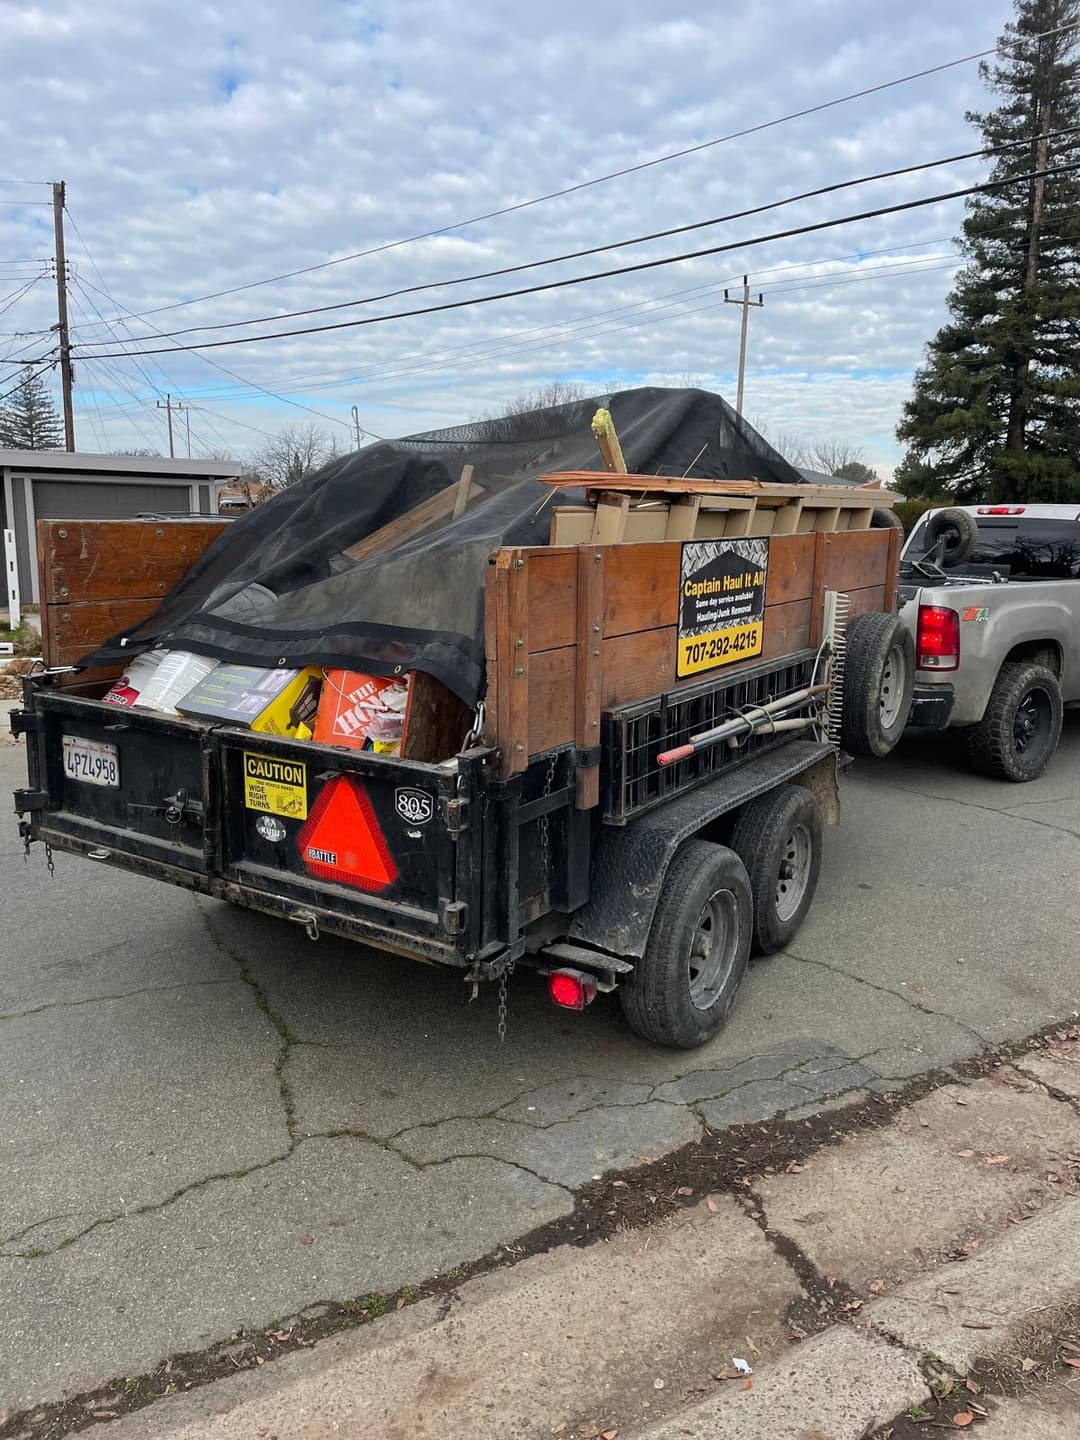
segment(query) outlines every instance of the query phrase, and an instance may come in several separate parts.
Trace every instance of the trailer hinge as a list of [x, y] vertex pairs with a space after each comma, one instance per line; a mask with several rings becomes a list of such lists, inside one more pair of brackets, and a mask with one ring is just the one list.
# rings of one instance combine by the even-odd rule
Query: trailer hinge
[[468, 827], [469, 799], [460, 797], [450, 798], [445, 802], [446, 812], [446, 822], [448, 833], [455, 838], [465, 831]]
[[16, 737], [28, 733], [38, 733], [41, 728], [41, 717], [32, 711], [24, 710], [13, 710], [10, 714], [10, 725], [12, 737]]
[[16, 789], [14, 793], [15, 814], [20, 816], [28, 812], [45, 811], [48, 799], [48, 793], [42, 790]]
[[446, 934], [453, 936], [462, 934], [466, 926], [468, 914], [468, 906], [464, 902], [440, 900], [439, 905], [439, 913], [440, 923]]

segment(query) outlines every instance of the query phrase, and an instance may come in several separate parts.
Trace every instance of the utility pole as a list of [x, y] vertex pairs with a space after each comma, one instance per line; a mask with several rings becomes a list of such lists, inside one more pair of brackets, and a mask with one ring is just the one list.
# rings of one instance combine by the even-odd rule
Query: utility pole
[[191, 443], [190, 420], [190, 406], [184, 409], [186, 432], [186, 448], [187, 458], [191, 459]]
[[67, 302], [67, 275], [64, 236], [63, 213], [65, 202], [65, 182], [52, 182], [54, 225], [59, 351], [66, 452], [75, 451], [72, 393], [73, 385]]
[[360, 423], [360, 419], [358, 407], [354, 404], [351, 408], [351, 413], [355, 430], [356, 446], [358, 450], [361, 448], [361, 441], [363, 432]]
[[748, 312], [751, 307], [758, 308], [764, 305], [763, 295], [759, 293], [757, 301], [751, 301], [748, 282], [748, 276], [744, 274], [742, 299], [731, 298], [726, 287], [724, 293], [725, 302], [742, 306], [740, 346], [737, 391], [736, 409], [741, 417], [743, 411], [743, 403], [748, 327]]
[[[157, 408], [166, 410], [170, 458], [175, 458], [172, 416], [174, 411], [186, 412], [184, 405], [179, 402], [171, 402], [171, 394], [167, 393], [164, 402], [160, 400], [156, 401]], [[188, 429], [189, 440], [188, 445], [188, 453], [190, 458], [190, 429]]]

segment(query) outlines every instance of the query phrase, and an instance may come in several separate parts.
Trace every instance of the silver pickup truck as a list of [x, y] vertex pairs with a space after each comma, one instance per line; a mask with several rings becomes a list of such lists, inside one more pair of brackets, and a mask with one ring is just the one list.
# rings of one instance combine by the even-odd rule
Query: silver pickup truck
[[1060, 740], [1063, 705], [1080, 700], [1080, 506], [1052, 504], [996, 504], [933, 510], [922, 517], [902, 549], [898, 598], [901, 618], [913, 638], [915, 674], [909, 726], [964, 729], [971, 763], [986, 774], [1016, 782], [1032, 780], [1044, 771]]

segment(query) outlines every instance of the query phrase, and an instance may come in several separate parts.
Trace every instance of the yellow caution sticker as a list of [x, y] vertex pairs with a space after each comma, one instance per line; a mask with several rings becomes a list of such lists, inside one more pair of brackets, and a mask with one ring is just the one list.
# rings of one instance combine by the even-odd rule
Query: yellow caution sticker
[[306, 764], [243, 751], [244, 796], [247, 808], [292, 819], [305, 820], [308, 813]]

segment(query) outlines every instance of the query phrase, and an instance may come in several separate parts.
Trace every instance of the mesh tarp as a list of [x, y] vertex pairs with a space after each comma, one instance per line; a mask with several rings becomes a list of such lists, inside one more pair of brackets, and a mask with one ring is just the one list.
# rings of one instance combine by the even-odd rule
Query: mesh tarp
[[[549, 471], [603, 468], [590, 426], [599, 405], [611, 410], [630, 472], [712, 479], [731, 478], [800, 483], [800, 475], [720, 397], [700, 390], [643, 388], [377, 444], [337, 459], [233, 523], [149, 618], [83, 659], [83, 666], [114, 664], [155, 645], [261, 666], [332, 665], [385, 676], [414, 668], [434, 675], [470, 705], [481, 697], [484, 683], [483, 592], [489, 555], [500, 546], [546, 543], [553, 495], [536, 477]], [[346, 557], [346, 549], [457, 481], [465, 464], [474, 465], [473, 483], [481, 489], [458, 520], [444, 519], [391, 549], [357, 562]], [[583, 499], [579, 492], [563, 492], [560, 504]]]

